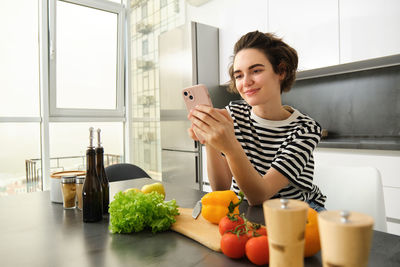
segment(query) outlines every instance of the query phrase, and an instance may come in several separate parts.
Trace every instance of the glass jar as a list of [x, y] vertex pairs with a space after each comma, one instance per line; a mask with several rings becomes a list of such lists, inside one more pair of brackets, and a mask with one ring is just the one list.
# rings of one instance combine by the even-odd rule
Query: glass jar
[[63, 205], [64, 209], [74, 209], [76, 206], [76, 176], [69, 175], [71, 176], [62, 176], [61, 181], [61, 186], [63, 198]]
[[85, 178], [85, 175], [81, 175], [76, 177], [76, 188], [77, 204], [77, 208], [80, 210], [82, 210], [83, 206], [83, 201], [82, 196], [83, 186]]

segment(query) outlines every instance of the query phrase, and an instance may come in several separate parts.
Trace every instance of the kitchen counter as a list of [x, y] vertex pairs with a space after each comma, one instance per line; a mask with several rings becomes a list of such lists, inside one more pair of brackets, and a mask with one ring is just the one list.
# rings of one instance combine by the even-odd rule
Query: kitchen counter
[[[93, 266], [255, 266], [246, 259], [232, 260], [220, 253], [215, 252], [192, 240], [175, 232], [170, 231], [154, 234], [148, 231], [132, 234], [110, 234], [108, 228], [108, 219], [95, 223], [82, 223], [82, 212], [78, 210], [64, 210], [61, 204], [51, 203], [49, 191], [19, 195], [0, 197], [0, 204], [1, 217], [0, 224], [0, 258], [1, 266]], [[374, 231], [369, 266], [383, 266], [387, 267], [400, 265], [400, 236]], [[206, 193], [196, 190], [176, 186], [165, 182], [166, 200], [175, 198], [179, 206], [190, 208]], [[116, 192], [132, 187], [138, 188], [155, 181], [147, 178], [110, 183], [110, 192], [112, 197]], [[264, 223], [262, 207], [250, 207], [244, 202], [240, 208], [252, 222]], [[305, 266], [322, 266], [320, 252], [318, 254], [305, 260]]]
[[318, 145], [318, 147], [327, 148], [337, 148], [358, 149], [365, 149], [388, 150], [396, 150], [396, 151], [400, 150], [400, 137], [329, 137], [327, 138], [323, 138]]

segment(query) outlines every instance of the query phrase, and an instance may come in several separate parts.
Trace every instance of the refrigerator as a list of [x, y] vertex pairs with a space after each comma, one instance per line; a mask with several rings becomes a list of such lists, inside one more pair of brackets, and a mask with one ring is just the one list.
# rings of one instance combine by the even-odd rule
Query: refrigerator
[[203, 169], [201, 144], [192, 140], [187, 134], [187, 130], [190, 126], [190, 122], [187, 118], [187, 111], [181, 93], [184, 88], [201, 83], [206, 85], [211, 93], [219, 88], [219, 77], [218, 28], [194, 22], [192, 22], [161, 34], [159, 38], [159, 66], [161, 138], [162, 156], [162, 180], [178, 185], [203, 190]]
[[240, 98], [240, 96], [229, 94], [224, 87], [219, 85], [219, 35], [218, 28], [196, 22], [192, 22], [161, 34], [159, 38], [159, 72], [160, 94], [160, 123], [162, 156], [161, 160], [162, 170], [162, 180], [181, 186], [202, 190], [209, 187], [206, 171], [205, 149], [200, 143], [192, 140], [188, 135], [187, 130], [191, 124], [187, 117], [187, 111], [181, 94], [184, 88], [197, 84], [204, 84], [208, 88], [214, 107], [223, 108], [231, 100]]

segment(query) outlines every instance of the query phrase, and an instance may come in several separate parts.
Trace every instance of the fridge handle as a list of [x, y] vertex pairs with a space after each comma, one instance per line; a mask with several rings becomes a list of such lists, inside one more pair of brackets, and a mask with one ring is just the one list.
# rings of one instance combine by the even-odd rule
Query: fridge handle
[[199, 183], [199, 156], [195, 156], [195, 171], [196, 175], [195, 182], [198, 183]]

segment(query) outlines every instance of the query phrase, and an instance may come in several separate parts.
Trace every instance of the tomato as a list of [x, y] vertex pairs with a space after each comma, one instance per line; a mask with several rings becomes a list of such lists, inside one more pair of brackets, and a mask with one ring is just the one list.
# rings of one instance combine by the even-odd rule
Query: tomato
[[266, 227], [262, 226], [261, 226], [257, 229], [256, 229], [253, 227], [250, 228], [247, 234], [249, 238], [260, 236], [262, 235], [267, 236], [267, 234]]
[[235, 229], [237, 226], [241, 225], [243, 225], [237, 228], [239, 229], [243, 229], [244, 231], [245, 225], [244, 227], [244, 222], [243, 218], [237, 215], [235, 215], [232, 221], [228, 216], [223, 217], [220, 221], [219, 224], [219, 231], [221, 235], [222, 235], [227, 232]]
[[245, 252], [248, 259], [253, 263], [257, 265], [264, 265], [268, 263], [269, 261], [269, 255], [268, 240], [267, 236], [263, 235], [262, 236], [250, 238], [246, 244], [245, 247]]
[[221, 239], [221, 249], [223, 253], [227, 256], [231, 258], [236, 259], [242, 258], [245, 254], [245, 247], [248, 240], [248, 239], [247, 235], [238, 235], [228, 232], [223, 235]]

